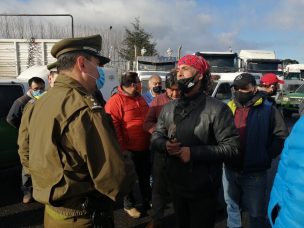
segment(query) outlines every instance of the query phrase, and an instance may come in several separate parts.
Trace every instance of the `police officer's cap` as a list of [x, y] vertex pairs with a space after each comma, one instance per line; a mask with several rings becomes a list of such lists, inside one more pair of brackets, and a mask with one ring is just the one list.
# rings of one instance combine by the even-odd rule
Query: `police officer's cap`
[[105, 57], [100, 53], [101, 49], [102, 39], [100, 35], [95, 35], [93, 36], [83, 37], [73, 38], [69, 38], [61, 40], [54, 45], [51, 50], [51, 53], [53, 57], [57, 58], [63, 54], [70, 52], [77, 51], [83, 51], [93, 56], [97, 57], [102, 65], [107, 63], [111, 60], [109, 58]]
[[57, 71], [57, 61], [53, 63], [47, 65], [47, 69], [50, 71]]

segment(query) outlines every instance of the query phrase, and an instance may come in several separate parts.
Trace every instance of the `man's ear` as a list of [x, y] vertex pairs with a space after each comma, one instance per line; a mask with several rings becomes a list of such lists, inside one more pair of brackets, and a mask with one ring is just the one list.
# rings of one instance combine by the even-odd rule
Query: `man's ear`
[[258, 87], [256, 86], [255, 86], [253, 92], [255, 95], [258, 91]]
[[201, 73], [199, 73], [199, 75], [198, 80], [202, 80], [204, 77], [205, 76]]
[[78, 56], [76, 60], [75, 66], [79, 69], [78, 70], [82, 72], [85, 71], [86, 66], [85, 65], [85, 58], [82, 56]]

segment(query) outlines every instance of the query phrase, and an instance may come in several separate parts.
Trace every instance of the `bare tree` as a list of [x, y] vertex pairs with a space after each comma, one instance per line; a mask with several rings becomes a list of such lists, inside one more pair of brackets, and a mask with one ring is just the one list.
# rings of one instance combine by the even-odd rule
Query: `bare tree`
[[[71, 27], [64, 25], [59, 25], [49, 21], [44, 22], [35, 18], [31, 17], [27, 18], [23, 17], [14, 17], [2, 16], [0, 19], [0, 38], [12, 39], [27, 39], [30, 41], [31, 38], [40, 39], [59, 39], [71, 37]], [[110, 57], [111, 61], [109, 65], [110, 66], [117, 68], [121, 71], [125, 70], [126, 64], [125, 60], [119, 55], [121, 44], [124, 38], [124, 33], [123, 29], [116, 28], [111, 26], [92, 26], [81, 24], [75, 24], [75, 36], [78, 37], [99, 34], [102, 36], [102, 53], [106, 56]], [[32, 51], [38, 53], [37, 48], [33, 42], [32, 45]], [[31, 65], [34, 60], [30, 55], [28, 65]]]

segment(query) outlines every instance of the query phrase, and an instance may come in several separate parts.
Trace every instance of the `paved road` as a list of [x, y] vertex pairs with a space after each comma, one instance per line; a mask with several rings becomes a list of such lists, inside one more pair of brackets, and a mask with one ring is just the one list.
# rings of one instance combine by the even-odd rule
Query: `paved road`
[[[6, 228], [8, 227], [12, 228], [23, 227], [42, 227], [43, 221], [43, 205], [35, 202], [28, 204], [24, 204], [20, 203], [22, 199], [22, 195], [19, 187], [20, 183], [18, 176], [20, 175], [20, 168], [15, 170], [11, 170], [9, 176], [6, 174], [0, 176], [0, 180], [4, 187], [1, 187], [0, 192], [1, 196], [0, 207], [0, 227]], [[150, 218], [148, 215], [144, 215], [141, 219], [133, 219], [126, 215], [121, 206], [123, 204], [120, 202], [117, 207], [114, 213], [115, 223], [115, 228], [125, 228], [129, 227], [138, 228], [144, 227], [149, 222]], [[166, 211], [165, 227], [171, 228], [175, 227], [172, 205], [169, 205], [169, 207]], [[218, 220], [216, 228], [221, 228], [225, 227], [225, 215], [223, 211], [218, 217]]]
[[[0, 192], [0, 227], [6, 228], [8, 227], [12, 228], [17, 227], [42, 227], [43, 221], [43, 208], [41, 204], [37, 203], [24, 204], [20, 203], [22, 198], [20, 187], [20, 173], [21, 169], [20, 168], [12, 169], [5, 173], [1, 172], [0, 175], [0, 181], [1, 185]], [[120, 207], [121, 203], [120, 203], [115, 211], [115, 224], [117, 228], [124, 228], [131, 227], [136, 228], [145, 227], [145, 225], [151, 218], [147, 215], [139, 219], [133, 219], [127, 216]], [[174, 227], [174, 217], [172, 208], [168, 208], [166, 212], [166, 216], [165, 227], [169, 228]], [[215, 228], [222, 228], [226, 227], [226, 217], [224, 213], [219, 214], [217, 223]], [[298, 118], [298, 116], [294, 116], [291, 119], [285, 120], [290, 130], [294, 123]], [[248, 220], [245, 214], [245, 222], [244, 227], [248, 227]]]

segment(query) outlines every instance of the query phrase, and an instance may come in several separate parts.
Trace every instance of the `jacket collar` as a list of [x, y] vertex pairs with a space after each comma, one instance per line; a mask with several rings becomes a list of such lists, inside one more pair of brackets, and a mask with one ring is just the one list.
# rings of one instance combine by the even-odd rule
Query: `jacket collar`
[[264, 99], [263, 95], [260, 93], [256, 93], [254, 97], [244, 105], [241, 105], [237, 100], [233, 99], [233, 101], [235, 104], [237, 108], [248, 107], [253, 107], [258, 106], [262, 104]]
[[90, 94], [84, 87], [71, 77], [66, 74], [61, 73], [61, 74], [58, 75], [54, 84], [55, 87], [63, 87], [75, 89], [79, 91], [79, 92], [83, 94], [90, 95]]

